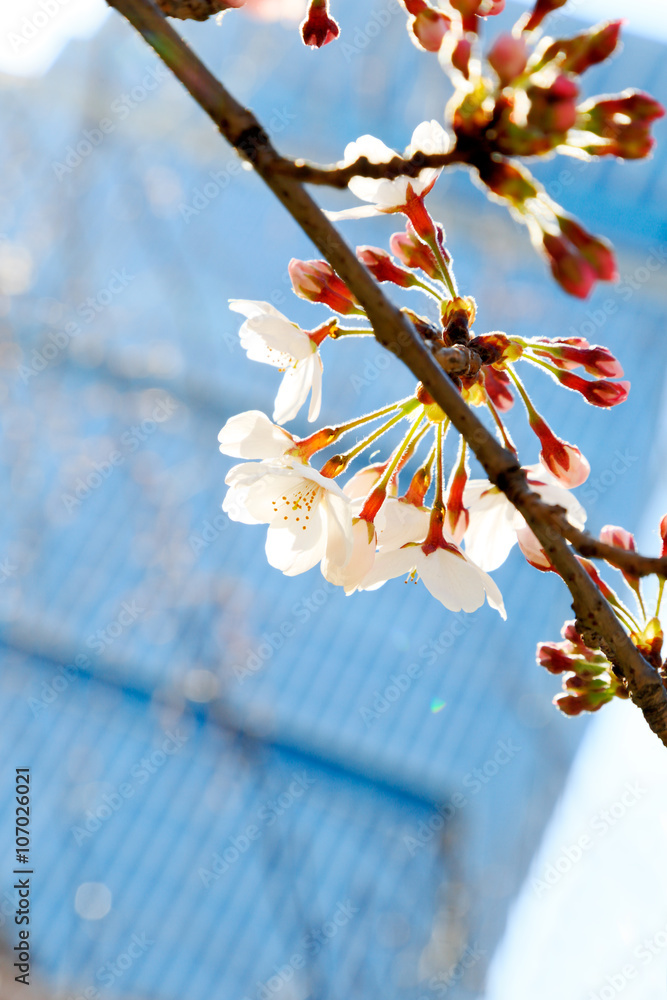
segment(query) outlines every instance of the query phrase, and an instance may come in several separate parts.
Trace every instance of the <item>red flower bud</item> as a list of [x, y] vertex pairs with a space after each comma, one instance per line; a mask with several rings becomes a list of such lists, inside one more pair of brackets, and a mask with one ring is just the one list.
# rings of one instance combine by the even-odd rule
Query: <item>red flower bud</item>
[[553, 674], [559, 674], [572, 669], [575, 661], [563, 651], [562, 644], [546, 643], [537, 646], [537, 662]]
[[413, 286], [417, 283], [417, 279], [408, 271], [396, 265], [389, 254], [382, 249], [368, 246], [357, 247], [356, 253], [358, 258], [368, 269], [379, 282], [391, 282], [405, 288]]
[[557, 375], [558, 380], [568, 388], [580, 392], [589, 403], [596, 406], [606, 408], [620, 404], [626, 400], [630, 389], [629, 381], [617, 382], [612, 382], [604, 380], [588, 381], [570, 372], [562, 372]]
[[581, 340], [581, 346], [574, 345], [567, 341], [554, 340], [550, 341], [545, 339], [539, 341], [540, 346], [532, 346], [534, 353], [543, 356], [549, 357], [556, 366], [565, 370], [581, 366], [589, 373], [597, 377], [618, 378], [623, 375], [623, 369], [620, 363], [607, 348], [598, 345], [590, 347], [587, 341], [580, 338], [571, 338]]
[[390, 239], [390, 246], [393, 252], [406, 267], [414, 269], [420, 269], [431, 278], [439, 278], [439, 271], [437, 262], [432, 250], [422, 242], [416, 234], [412, 226], [408, 223], [406, 233], [394, 233]]
[[295, 293], [300, 297], [310, 301], [324, 304], [333, 310], [343, 315], [361, 312], [359, 304], [342, 280], [335, 273], [328, 263], [320, 260], [303, 261], [293, 258], [287, 266]]
[[480, 180], [498, 197], [509, 200], [513, 205], [522, 206], [527, 200], [538, 196], [538, 190], [530, 174], [521, 167], [506, 160], [494, 160], [488, 159], [478, 166]]
[[456, 44], [451, 55], [451, 62], [454, 67], [459, 70], [465, 79], [469, 79], [469, 62], [472, 50], [471, 43], [467, 37], [462, 37]]
[[[602, 528], [600, 532], [600, 540], [607, 544], [621, 548], [626, 551], [636, 552], [634, 536], [624, 528], [616, 526], [608, 525]], [[620, 570], [629, 587], [636, 592], [639, 592], [639, 577], [630, 573], [626, 570]]]
[[543, 233], [543, 247], [548, 257], [552, 273], [562, 288], [570, 294], [580, 298], [586, 298], [590, 292], [597, 278], [596, 272], [590, 263], [585, 259], [581, 253], [562, 237], [547, 233]]
[[577, 716], [586, 710], [587, 706], [583, 698], [569, 694], [559, 694], [553, 700], [553, 704], [561, 711], [565, 714], [572, 717]]
[[523, 72], [527, 63], [528, 53], [525, 41], [521, 38], [516, 38], [509, 34], [501, 34], [494, 43], [487, 57], [489, 63], [498, 75], [502, 86], [506, 86]]
[[578, 127], [599, 137], [603, 142], [593, 143], [582, 147], [585, 151], [597, 156], [612, 155], [627, 159], [638, 159], [647, 156], [654, 144], [650, 131], [651, 122], [664, 115], [664, 109], [656, 100], [642, 92], [628, 90], [619, 95], [598, 101], [592, 100], [586, 102], [579, 108]]
[[577, 119], [577, 112], [576, 101], [579, 91], [576, 82], [566, 75], [559, 74], [549, 87], [529, 86], [526, 91], [531, 103], [527, 118], [529, 124], [532, 128], [537, 129], [546, 134], [565, 132], [573, 126]]
[[560, 483], [569, 488], [581, 485], [588, 477], [590, 470], [590, 465], [577, 447], [558, 438], [551, 430], [543, 419], [536, 414], [529, 416], [530, 426], [541, 441], [542, 447], [540, 458], [543, 465], [558, 479]]
[[307, 15], [300, 27], [303, 40], [306, 45], [319, 48], [329, 43], [339, 35], [339, 25], [329, 15], [327, 0], [311, 0]]
[[564, 216], [556, 216], [562, 233], [581, 253], [581, 254], [593, 268], [599, 280], [613, 281], [617, 279], [618, 275], [614, 251], [608, 241], [593, 236], [572, 218]]
[[420, 47], [427, 51], [438, 52], [444, 37], [451, 25], [451, 20], [443, 13], [427, 7], [418, 13], [410, 26], [412, 32]]
[[483, 372], [485, 389], [492, 402], [498, 411], [505, 412], [509, 410], [515, 403], [514, 396], [510, 387], [511, 383], [509, 377], [501, 370], [497, 370], [489, 366], [484, 368]]
[[554, 41], [546, 50], [541, 60], [542, 63], [557, 61], [562, 70], [579, 75], [590, 67], [607, 59], [617, 48], [622, 20], [604, 23], [574, 37]]
[[536, 0], [535, 5], [523, 28], [524, 31], [532, 31], [539, 26], [547, 15], [553, 11], [563, 6], [567, 0]]
[[667, 556], [667, 514], [661, 519], [659, 527], [659, 531], [662, 541], [662, 546], [661, 557]]
[[624, 549], [626, 551], [636, 551], [635, 541], [632, 533], [621, 527], [617, 526], [607, 525], [602, 528], [600, 534], [600, 540], [607, 544]]

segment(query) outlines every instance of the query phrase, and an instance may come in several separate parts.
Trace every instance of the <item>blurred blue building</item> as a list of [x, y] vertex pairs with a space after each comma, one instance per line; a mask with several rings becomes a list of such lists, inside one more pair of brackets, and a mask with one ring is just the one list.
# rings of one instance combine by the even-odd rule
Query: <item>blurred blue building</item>
[[[208, 120], [126, 25], [113, 15], [92, 42], [71, 44], [44, 79], [1, 79], [0, 290], [1, 441], [0, 608], [2, 650], [0, 752], [3, 817], [0, 914], [7, 945], [13, 947], [13, 769], [32, 767], [33, 960], [48, 990], [88, 1000], [120, 994], [164, 1000], [414, 1000], [448, 993], [459, 1000], [483, 997], [485, 971], [583, 731], [583, 722], [565, 720], [549, 704], [559, 682], [534, 665], [535, 642], [556, 637], [569, 606], [561, 581], [534, 573], [516, 552], [496, 575], [509, 612], [507, 624], [487, 607], [471, 616], [449, 614], [423, 590], [398, 581], [347, 600], [315, 571], [289, 580], [265, 564], [262, 530], [228, 522], [220, 511], [228, 462], [217, 451], [216, 432], [233, 412], [271, 407], [277, 384], [274, 371], [248, 362], [237, 341], [239, 318], [226, 309], [230, 296], [267, 300], [311, 328], [325, 314], [293, 297], [285, 268], [290, 257], [313, 257], [312, 247], [252, 174], [241, 169]], [[623, 279], [581, 304], [560, 293], [528, 246], [528, 236], [459, 172], [442, 176], [431, 200], [446, 228], [460, 286], [479, 300], [478, 328], [530, 335], [584, 335], [617, 351], [637, 389], [617, 412], [592, 411], [536, 376], [542, 412], [592, 461], [591, 480], [579, 491], [594, 531], [608, 522], [636, 523], [652, 476], [651, 449], [663, 384], [667, 188], [664, 145], [650, 163], [585, 165], [559, 158], [537, 169], [551, 194], [618, 245]], [[346, 43], [306, 52], [294, 31], [227, 15], [222, 24], [188, 25], [183, 31], [234, 93], [253, 107], [283, 151], [327, 162], [367, 130], [403, 149], [416, 122], [441, 115], [449, 88], [436, 62], [408, 45], [398, 4], [361, 12], [351, 1], [339, 12]], [[323, 421], [367, 409], [412, 388], [413, 378], [374, 344], [326, 346]], [[664, 48], [632, 37], [613, 65], [590, 72], [590, 93], [632, 85], [665, 96]], [[396, 225], [385, 219], [344, 224], [349, 240], [383, 245]], [[511, 429], [528, 461], [538, 453], [519, 413]], [[351, 204], [348, 193], [316, 192], [326, 208]]]

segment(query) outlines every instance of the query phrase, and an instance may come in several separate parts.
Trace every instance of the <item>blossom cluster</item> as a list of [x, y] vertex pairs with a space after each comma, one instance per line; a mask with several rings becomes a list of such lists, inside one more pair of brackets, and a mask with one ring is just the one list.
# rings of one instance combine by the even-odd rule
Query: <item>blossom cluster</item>
[[[486, 479], [471, 479], [466, 441], [454, 441], [450, 421], [420, 383], [412, 395], [373, 412], [298, 438], [281, 426], [294, 419], [308, 400], [308, 421], [317, 421], [321, 405], [324, 344], [345, 337], [373, 336], [361, 304], [325, 260], [291, 260], [289, 271], [294, 291], [302, 299], [328, 307], [330, 317], [309, 331], [300, 328], [268, 303], [233, 299], [230, 307], [244, 316], [239, 338], [250, 359], [272, 365], [283, 372], [272, 419], [259, 411], [247, 411], [229, 419], [218, 436], [222, 453], [244, 460], [229, 471], [223, 508], [235, 521], [267, 525], [266, 553], [269, 564], [292, 576], [319, 565], [325, 578], [349, 593], [377, 588], [393, 577], [421, 578], [429, 591], [451, 611], [473, 611], [486, 601], [504, 615], [502, 596], [489, 574], [500, 566], [516, 543], [528, 561], [543, 572], [552, 569], [549, 559], [529, 527], [500, 490]], [[515, 367], [527, 361], [598, 408], [622, 403], [629, 391], [618, 362], [608, 350], [579, 338], [529, 340], [496, 332], [474, 334], [475, 303], [472, 297], [459, 294], [443, 229], [431, 217], [424, 202], [439, 173], [429, 168], [413, 180], [359, 179], [355, 191], [374, 212], [403, 214], [406, 228], [389, 239], [393, 255], [379, 247], [359, 246], [356, 254], [378, 280], [420, 293], [437, 306], [437, 322], [407, 307], [403, 311], [437, 361], [455, 346], [465, 351], [470, 363], [462, 374], [449, 376], [470, 405], [486, 409], [504, 446], [516, 451], [502, 417], [519, 396], [539, 444], [539, 461], [525, 468], [529, 485], [548, 503], [564, 508], [572, 524], [582, 529], [586, 514], [570, 490], [584, 482], [590, 467], [578, 447], [558, 437], [535, 407]], [[401, 426], [405, 429], [392, 444], [384, 458], [352, 471], [354, 462]], [[412, 142], [437, 144], [445, 133], [436, 122], [425, 122], [416, 129]], [[348, 433], [355, 437], [347, 451], [330, 453]], [[374, 141], [376, 156], [390, 155]], [[325, 451], [318, 468], [312, 463]]]
[[[593, 712], [615, 697], [627, 698], [629, 694], [626, 682], [601, 650], [589, 648], [575, 621], [568, 621], [562, 628], [563, 643], [539, 643], [537, 650], [537, 661], [551, 673], [562, 675], [563, 692], [554, 698], [554, 703], [565, 714], [575, 716], [585, 711]], [[639, 578], [629, 571], [620, 571], [626, 586], [632, 593], [635, 606], [633, 611], [602, 578], [592, 563], [585, 559], [579, 560], [626, 627], [631, 640], [644, 657], [658, 672], [663, 682], [667, 687], [667, 660], [663, 660], [663, 645], [664, 635], [659, 618], [665, 583], [665, 577], [659, 577], [657, 597], [652, 613], [648, 609]], [[621, 527], [609, 525], [603, 528], [599, 540], [630, 552], [635, 551], [635, 540], [631, 533]], [[667, 556], [667, 514], [660, 521], [659, 531], [662, 543], [661, 556]]]
[[541, 34], [546, 17], [566, 0], [537, 0], [532, 12], [521, 16], [511, 33], [500, 33], [483, 59], [478, 35], [482, 19], [503, 12], [504, 0], [444, 0], [434, 5], [424, 0], [401, 0], [409, 16], [407, 29], [418, 48], [435, 53], [456, 87], [444, 116], [452, 134], [458, 162], [468, 163], [490, 196], [506, 204], [517, 219], [527, 225], [533, 243], [546, 259], [556, 279], [568, 293], [585, 298], [597, 281], [615, 280], [617, 273], [613, 251], [606, 241], [590, 234], [554, 201], [520, 160], [548, 156], [555, 152], [586, 160], [607, 155], [630, 160], [648, 156], [654, 144], [650, 126], [665, 113], [661, 105], [647, 94], [635, 90], [583, 99], [581, 77], [588, 69], [610, 58], [618, 50], [621, 21], [607, 21], [570, 38], [550, 38]]

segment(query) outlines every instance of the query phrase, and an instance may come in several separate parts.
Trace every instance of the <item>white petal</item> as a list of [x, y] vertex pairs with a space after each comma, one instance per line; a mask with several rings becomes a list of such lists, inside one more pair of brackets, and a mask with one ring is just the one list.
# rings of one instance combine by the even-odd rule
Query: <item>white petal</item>
[[374, 563], [376, 551], [376, 535], [373, 526], [364, 520], [357, 520], [352, 527], [352, 534], [353, 542], [352, 551], [346, 562], [342, 565], [335, 563], [330, 559], [322, 562], [322, 573], [329, 582], [344, 587], [346, 595], [353, 593], [370, 572]]
[[252, 357], [251, 360], [262, 360], [280, 367], [284, 367], [284, 359], [301, 360], [307, 358], [312, 351], [312, 342], [305, 332], [282, 317], [278, 317], [262, 315], [246, 320], [240, 331], [241, 344], [251, 358], [251, 352], [258, 353], [263, 350], [269, 357]]
[[[371, 163], [382, 163], [387, 162], [397, 155], [395, 151], [386, 146], [382, 141], [371, 135], [364, 135], [354, 142], [347, 145], [344, 154], [344, 163], [348, 164], [353, 162], [361, 156], [365, 156]], [[376, 202], [378, 198], [378, 191], [384, 180], [364, 177], [354, 177], [349, 182], [348, 187], [360, 200], [368, 202]]]
[[331, 221], [340, 221], [372, 217], [383, 213], [374, 205], [365, 205], [337, 211], [324, 211], [324, 215]]
[[[426, 153], [447, 153], [450, 143], [449, 136], [442, 126], [435, 120], [422, 122], [414, 131], [411, 142], [405, 153], [406, 158], [411, 157], [415, 152], [420, 151]], [[412, 187], [415, 194], [420, 194], [434, 183], [441, 172], [441, 168], [424, 168], [417, 177], [411, 181]]]
[[429, 512], [404, 501], [387, 498], [376, 518], [376, 524], [378, 532], [378, 543], [381, 549], [397, 549], [410, 542], [423, 542], [428, 532], [430, 516]]
[[516, 541], [515, 518], [516, 510], [501, 492], [495, 488], [487, 481], [473, 481], [465, 488], [463, 500], [469, 511], [469, 524], [464, 537], [466, 554], [477, 566], [486, 571], [494, 570], [504, 562]]
[[283, 424], [295, 418], [301, 407], [305, 403], [311, 388], [312, 378], [312, 373], [307, 361], [299, 361], [298, 363], [288, 368], [285, 372], [275, 400], [273, 418], [279, 424]]
[[318, 508], [300, 534], [271, 525], [267, 533], [265, 549], [269, 564], [282, 571], [285, 575], [292, 576], [305, 572], [314, 567], [322, 559], [326, 538], [322, 511]]
[[322, 399], [322, 382], [323, 364], [319, 352], [315, 351], [305, 363], [311, 367], [312, 373], [310, 378], [311, 392], [311, 397], [308, 418], [309, 422], [313, 422], [319, 417]]
[[270, 315], [278, 317], [282, 319], [286, 322], [290, 322], [274, 306], [267, 302], [262, 301], [230, 299], [229, 304], [230, 310], [240, 313], [249, 319], [262, 315]]
[[335, 496], [326, 495], [322, 503], [325, 518], [326, 536], [326, 547], [324, 556], [322, 560], [322, 573], [329, 580], [328, 574], [331, 568], [345, 566], [351, 557], [354, 543], [351, 505], [347, 497], [343, 500]]
[[381, 474], [381, 468], [378, 466], [369, 466], [360, 470], [351, 477], [345, 484], [343, 488], [345, 495], [352, 499], [362, 500], [369, 494], [379, 481]]
[[261, 411], [251, 410], [235, 415], [228, 420], [219, 433], [220, 452], [229, 456], [250, 459], [266, 459], [279, 457], [294, 446], [294, 440], [288, 433], [277, 426]]
[[411, 544], [403, 548], [379, 550], [376, 555], [372, 569], [357, 587], [361, 590], [369, 590], [376, 589], [390, 579], [403, 576], [407, 577], [415, 567], [416, 562], [422, 553], [420, 547]]
[[506, 617], [500, 592], [493, 580], [485, 573], [463, 556], [443, 549], [439, 549], [419, 561], [417, 568], [424, 584], [431, 594], [450, 610], [470, 612], [478, 609], [483, 603], [486, 595], [490, 605], [500, 611], [502, 616]]

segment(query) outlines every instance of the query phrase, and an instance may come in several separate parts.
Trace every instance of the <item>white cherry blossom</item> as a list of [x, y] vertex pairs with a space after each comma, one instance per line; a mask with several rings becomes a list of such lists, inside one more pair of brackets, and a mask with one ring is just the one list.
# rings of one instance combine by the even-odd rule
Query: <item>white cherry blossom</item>
[[[354, 219], [399, 211], [409, 201], [410, 197], [425, 195], [432, 187], [441, 172], [440, 168], [424, 168], [416, 178], [401, 176], [394, 179], [378, 179], [354, 176], [348, 183], [349, 190], [359, 199], [372, 204], [325, 214], [332, 220]], [[449, 136], [443, 127], [435, 120], [423, 122], [414, 130], [411, 141], [404, 154], [405, 158], [409, 158], [419, 151], [427, 153], [446, 153], [449, 148]], [[345, 147], [342, 165], [349, 165], [363, 155], [372, 163], [386, 163], [398, 154], [372, 135], [364, 135]]]
[[262, 411], [252, 410], [231, 416], [218, 434], [219, 448], [222, 453], [231, 457], [249, 459], [278, 459], [295, 446], [296, 442], [289, 433], [270, 421]]
[[418, 574], [429, 592], [449, 610], [472, 612], [481, 606], [485, 600], [505, 618], [505, 610], [501, 594], [495, 582], [482, 570], [443, 532], [443, 544], [434, 548], [424, 545], [430, 527], [430, 512], [399, 500], [387, 499], [378, 517], [378, 538], [379, 548], [372, 568], [359, 586], [361, 590], [375, 589], [389, 579], [402, 576], [413, 577]]
[[321, 562], [323, 575], [327, 575], [331, 567], [344, 567], [352, 554], [353, 540], [351, 503], [336, 483], [297, 459], [286, 456], [277, 462], [268, 461], [238, 465], [231, 469], [225, 480], [229, 488], [222, 508], [234, 520], [252, 524], [267, 523], [266, 555], [270, 564], [289, 576], [304, 572]]
[[230, 309], [247, 317], [239, 332], [241, 345], [246, 352], [249, 359], [269, 364], [284, 371], [284, 376], [276, 397], [273, 418], [278, 424], [283, 424], [294, 418], [311, 392], [308, 420], [312, 422], [319, 416], [321, 404], [321, 389], [323, 365], [316, 345], [307, 333], [294, 324], [267, 302], [244, 300], [230, 300]]
[[[466, 554], [485, 571], [491, 571], [502, 565], [516, 541], [530, 563], [546, 570], [550, 565], [537, 539], [520, 514], [501, 491], [487, 480], [470, 480], [464, 489], [463, 502], [469, 512], [469, 523], [464, 537]], [[573, 494], [567, 490], [540, 464], [525, 467], [529, 485], [547, 503], [560, 506], [566, 509], [569, 521], [579, 529], [583, 528], [586, 518], [586, 512]]]

